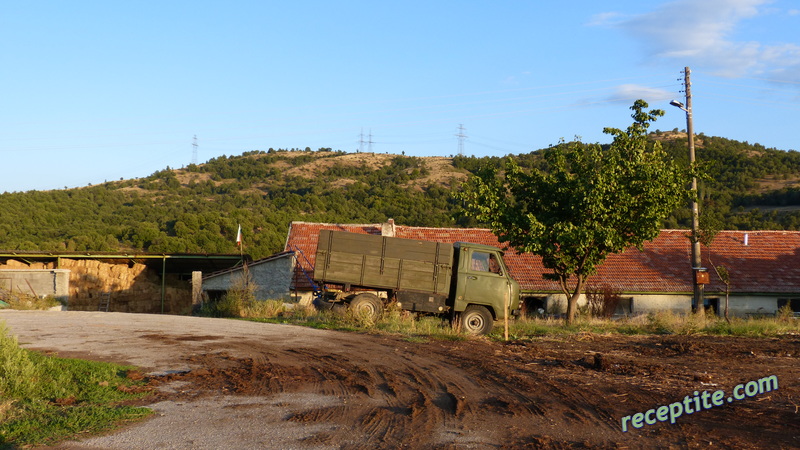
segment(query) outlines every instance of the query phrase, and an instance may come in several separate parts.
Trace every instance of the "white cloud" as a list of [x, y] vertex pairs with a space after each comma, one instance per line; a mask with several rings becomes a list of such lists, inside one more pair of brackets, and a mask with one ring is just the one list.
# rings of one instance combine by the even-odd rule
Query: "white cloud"
[[604, 13], [600, 13], [592, 16], [586, 26], [607, 26], [618, 25], [624, 19], [624, 15], [620, 13], [616, 12], [608, 12]]
[[674, 92], [632, 84], [624, 84], [616, 87], [615, 92], [605, 100], [617, 103], [632, 104], [635, 100], [642, 99], [649, 103], [654, 103], [660, 101], [669, 100], [675, 96]]
[[791, 73], [800, 70], [800, 46], [790, 43], [767, 45], [753, 41], [736, 41], [733, 37], [738, 25], [743, 21], [758, 16], [772, 0], [675, 0], [662, 5], [653, 12], [636, 16], [619, 23], [618, 27], [624, 30], [643, 43], [650, 59], [667, 60], [683, 65], [700, 66], [720, 76], [735, 77], [751, 75], [770, 75], [778, 72]]

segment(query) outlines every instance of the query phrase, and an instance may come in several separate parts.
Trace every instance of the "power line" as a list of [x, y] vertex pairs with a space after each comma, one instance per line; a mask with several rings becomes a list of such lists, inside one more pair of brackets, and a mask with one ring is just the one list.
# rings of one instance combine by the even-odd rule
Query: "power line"
[[745, 97], [738, 95], [728, 95], [712, 93], [706, 93], [702, 93], [707, 97], [733, 100], [734, 103], [739, 104], [766, 105], [788, 109], [798, 109], [799, 105], [795, 103], [761, 99], [756, 99]]

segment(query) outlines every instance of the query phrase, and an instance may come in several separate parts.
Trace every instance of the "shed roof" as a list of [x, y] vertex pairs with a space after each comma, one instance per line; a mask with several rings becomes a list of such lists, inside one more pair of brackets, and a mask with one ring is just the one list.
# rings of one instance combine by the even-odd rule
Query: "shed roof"
[[197, 270], [207, 272], [229, 268], [248, 259], [249, 255], [233, 254], [168, 253], [163, 253], [109, 252], [63, 252], [29, 251], [0, 251], [0, 262], [5, 262], [9, 260], [18, 260], [30, 264], [34, 262], [58, 264], [60, 258], [78, 260], [82, 259], [121, 263], [132, 261], [144, 264], [156, 271], [170, 273], [189, 273]]
[[[800, 231], [720, 231], [710, 248], [702, 246], [703, 265], [711, 271], [711, 284], [705, 287], [707, 292], [724, 292], [725, 286], [711, 268], [710, 257], [715, 264], [725, 266], [730, 272], [731, 292], [740, 293], [800, 294]], [[662, 230], [657, 238], [644, 244], [642, 251], [631, 248], [619, 254], [611, 254], [594, 275], [588, 279], [590, 285], [607, 284], [622, 292], [679, 293], [692, 291], [692, 276], [690, 260], [691, 247], [687, 230]], [[319, 231], [325, 229], [346, 231], [365, 234], [390, 235], [397, 237], [451, 243], [462, 241], [504, 247], [489, 229], [415, 227], [396, 225], [391, 221], [383, 224], [336, 224], [291, 222], [284, 251], [299, 250], [309, 262], [305, 266], [307, 272], [313, 266]], [[518, 254], [512, 249], [506, 249], [505, 259], [512, 277], [520, 283], [521, 289], [533, 292], [556, 292], [560, 290], [556, 282], [542, 278], [547, 271], [538, 256], [531, 254]], [[308, 288], [303, 277], [296, 277], [298, 289]]]

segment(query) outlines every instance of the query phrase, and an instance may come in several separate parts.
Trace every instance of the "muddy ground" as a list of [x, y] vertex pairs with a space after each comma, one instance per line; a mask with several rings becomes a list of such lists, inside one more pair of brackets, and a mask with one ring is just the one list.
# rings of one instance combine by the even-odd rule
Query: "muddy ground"
[[[81, 327], [59, 345], [59, 331], [29, 317], [2, 312], [0, 316], [27, 346], [70, 356], [137, 363], [143, 371], [153, 389], [146, 404], [183, 406], [162, 414], [185, 418], [170, 427], [186, 426], [189, 431], [161, 448], [203, 448], [202, 432], [223, 433], [231, 428], [253, 426], [251, 441], [239, 442], [235, 433], [225, 441], [230, 447], [333, 448], [640, 448], [644, 447], [683, 448], [800, 448], [800, 335], [777, 338], [735, 338], [696, 336], [605, 336], [588, 334], [497, 343], [484, 340], [411, 342], [403, 338], [305, 329], [299, 327], [224, 320], [85, 312], [72, 327]], [[660, 422], [622, 432], [622, 417], [677, 402], [701, 392], [723, 390], [727, 399], [737, 385], [776, 375], [779, 389], [678, 417], [675, 424]], [[147, 423], [121, 431], [132, 445], [85, 441], [72, 445], [92, 447], [136, 448], [136, 429], [147, 435]], [[213, 425], [193, 426], [187, 411], [211, 400], [214, 405], [201, 413], [216, 418]], [[274, 437], [270, 430], [292, 430]], [[69, 331], [69, 322], [62, 319], [59, 326]], [[117, 315], [119, 323], [104, 322]], [[149, 365], [146, 353], [154, 355]]]

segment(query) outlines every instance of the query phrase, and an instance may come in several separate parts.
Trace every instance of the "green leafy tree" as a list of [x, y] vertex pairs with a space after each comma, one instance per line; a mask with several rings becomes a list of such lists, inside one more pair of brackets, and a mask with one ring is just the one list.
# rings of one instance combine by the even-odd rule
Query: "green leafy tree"
[[588, 279], [609, 254], [620, 252], [632, 246], [640, 247], [657, 236], [664, 220], [687, 198], [688, 170], [679, 168], [662, 150], [659, 143], [648, 140], [646, 131], [652, 121], [664, 114], [661, 110], [644, 111], [648, 103], [638, 99], [632, 106], [634, 123], [625, 131], [607, 127], [604, 132], [613, 136], [613, 143], [605, 150], [599, 145], [590, 145], [579, 142], [562, 143], [546, 152], [544, 169], [523, 170], [512, 157], [507, 160], [504, 173], [500, 174], [494, 167], [488, 167], [469, 179], [459, 194], [467, 214], [488, 225], [501, 241], [507, 243], [519, 252], [530, 252], [541, 256], [545, 267], [553, 271], [544, 277], [556, 280], [567, 299], [567, 323], [573, 322], [577, 309], [577, 302]]

